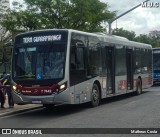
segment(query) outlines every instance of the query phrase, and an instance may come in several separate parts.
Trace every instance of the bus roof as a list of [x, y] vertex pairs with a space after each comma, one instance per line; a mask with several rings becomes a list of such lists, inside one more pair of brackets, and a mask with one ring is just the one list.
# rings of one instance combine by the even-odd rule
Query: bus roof
[[[151, 49], [152, 47], [151, 45], [143, 43], [132, 41], [131, 41], [126, 38], [114, 35], [104, 35], [103, 33], [103, 35], [100, 33], [91, 33], [79, 31], [70, 29], [69, 31], [73, 32], [77, 32], [83, 34], [95, 36], [99, 37], [101, 42], [107, 42], [115, 44], [122, 44], [128, 46], [136, 47], [143, 48], [141, 47]], [[101, 39], [102, 37], [103, 39], [103, 40]]]
[[116, 44], [120, 44], [133, 47], [137, 47], [141, 48], [144, 47], [142, 48], [147, 48], [151, 49], [152, 47], [151, 45], [138, 42], [128, 40], [127, 38], [122, 37], [114, 35], [107, 35], [103, 34], [102, 36], [102, 33], [92, 33], [80, 31], [71, 29], [45, 29], [43, 30], [39, 30], [33, 31], [22, 33], [16, 36], [23, 35], [31, 34], [39, 32], [55, 31], [67, 31], [71, 33], [71, 32], [87, 35], [94, 36], [98, 37], [98, 38], [102, 43], [105, 42]]

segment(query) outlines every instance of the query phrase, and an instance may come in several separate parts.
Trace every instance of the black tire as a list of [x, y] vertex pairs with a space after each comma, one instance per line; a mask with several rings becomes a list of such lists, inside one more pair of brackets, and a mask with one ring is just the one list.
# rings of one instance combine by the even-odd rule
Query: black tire
[[17, 103], [17, 105], [24, 105], [26, 104], [21, 103]]
[[53, 109], [54, 105], [55, 104], [43, 104], [43, 108], [44, 107], [47, 109]]
[[97, 107], [100, 103], [100, 92], [98, 87], [97, 84], [93, 84], [91, 96], [91, 100], [90, 105], [92, 107]]
[[138, 78], [137, 86], [136, 93], [138, 95], [140, 95], [142, 92], [142, 82], [140, 78]]

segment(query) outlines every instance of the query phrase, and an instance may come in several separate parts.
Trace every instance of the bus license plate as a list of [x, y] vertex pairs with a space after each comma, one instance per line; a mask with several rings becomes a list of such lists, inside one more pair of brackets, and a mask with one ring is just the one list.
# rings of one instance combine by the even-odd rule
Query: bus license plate
[[33, 104], [42, 104], [42, 101], [38, 100], [40, 101], [32, 101]]

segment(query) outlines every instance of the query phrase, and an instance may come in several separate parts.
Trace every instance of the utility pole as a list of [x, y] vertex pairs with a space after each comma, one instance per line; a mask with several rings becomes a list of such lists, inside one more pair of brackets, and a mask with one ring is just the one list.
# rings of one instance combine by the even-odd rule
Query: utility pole
[[[142, 5], [140, 4], [138, 4], [138, 5], [129, 10], [114, 18], [108, 21], [109, 27], [109, 35], [112, 35], [111, 28], [112, 23], [116, 20], [130, 12], [135, 9], [139, 7], [140, 6]], [[148, 0], [147, 0], [142, 3], [144, 3], [150, 1]]]

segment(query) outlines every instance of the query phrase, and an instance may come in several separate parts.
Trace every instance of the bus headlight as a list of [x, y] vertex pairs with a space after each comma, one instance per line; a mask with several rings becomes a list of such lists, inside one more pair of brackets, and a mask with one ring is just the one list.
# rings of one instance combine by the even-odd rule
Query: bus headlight
[[64, 83], [59, 86], [59, 92], [61, 92], [67, 89], [67, 82]]
[[13, 84], [12, 88], [14, 91], [18, 88], [14, 85]]
[[66, 88], [66, 84], [62, 84], [61, 86], [60, 84], [60, 90], [64, 90]]
[[13, 85], [12, 88], [15, 93], [20, 95], [21, 93], [19, 89], [18, 90], [17, 85]]
[[64, 83], [58, 86], [55, 90], [55, 91], [58, 95], [61, 91], [62, 92], [67, 89], [67, 82]]

